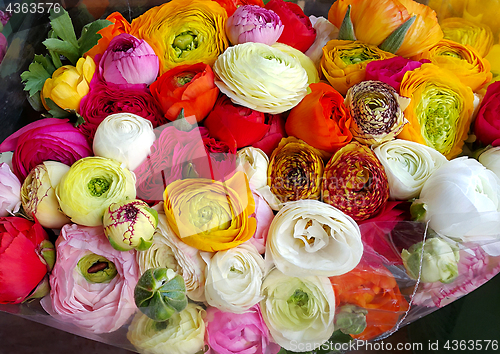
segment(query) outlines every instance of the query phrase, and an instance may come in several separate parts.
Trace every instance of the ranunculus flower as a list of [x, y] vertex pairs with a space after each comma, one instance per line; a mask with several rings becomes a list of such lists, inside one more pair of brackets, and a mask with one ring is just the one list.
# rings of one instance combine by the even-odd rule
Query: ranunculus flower
[[307, 73], [298, 60], [276, 48], [260, 43], [247, 42], [229, 48], [218, 57], [214, 65], [214, 71], [218, 77], [216, 84], [223, 93], [230, 97], [233, 102], [258, 111], [266, 113], [278, 114], [290, 109], [299, 103], [302, 98], [307, 94], [308, 78]]
[[126, 169], [133, 170], [139, 166], [146, 159], [150, 152], [151, 147], [156, 138], [152, 125], [150, 121], [135, 114], [129, 113], [118, 113], [107, 116], [99, 125], [95, 133], [93, 143], [94, 155], [113, 159], [125, 164]]
[[156, 80], [159, 69], [159, 60], [152, 48], [146, 41], [140, 40], [129, 34], [124, 33], [118, 35], [111, 40], [107, 49], [99, 60], [99, 64], [100, 74], [107, 83], [112, 83], [121, 86], [139, 85], [144, 86], [148, 86]]
[[373, 45], [358, 41], [342, 40], [335, 39], [328, 42], [323, 48], [323, 55], [320, 66], [323, 73], [330, 84], [340, 93], [345, 96], [349, 88], [355, 84], [365, 80], [365, 75], [366, 65], [370, 62], [376, 60], [381, 60], [395, 57], [392, 53], [386, 52]]
[[500, 220], [500, 179], [491, 171], [487, 169], [476, 160], [463, 157], [449, 161], [431, 175], [424, 184], [419, 198], [413, 203], [412, 208], [422, 205], [424, 213], [423, 220], [429, 221], [429, 227], [439, 234], [465, 241], [498, 240], [500, 236], [500, 231], [498, 227]]
[[96, 65], [91, 57], [86, 58], [81, 58], [77, 61], [76, 66], [68, 65], [63, 66], [54, 71], [51, 78], [47, 79], [44, 84], [41, 93], [41, 99], [45, 108], [49, 110], [50, 106], [45, 99], [50, 99], [59, 107], [66, 110], [74, 110], [80, 113], [80, 102], [83, 97], [89, 93], [89, 85], [96, 69]]
[[311, 46], [305, 53], [314, 63], [319, 70], [321, 57], [324, 55], [322, 49], [326, 44], [327, 42], [338, 37], [339, 30], [329, 21], [323, 17], [317, 17], [313, 15], [309, 17], [313, 26], [316, 31], [316, 37], [314, 42]]
[[[8, 164], [3, 162], [0, 165], [0, 217], [4, 217], [9, 215], [18, 211], [21, 204], [21, 197], [20, 193], [21, 189], [21, 184], [19, 180], [12, 172]], [[267, 181], [267, 174], [266, 179]]]
[[236, 313], [244, 313], [259, 302], [262, 299], [261, 294], [261, 288], [262, 282], [265, 272], [264, 260], [253, 245], [245, 243], [236, 247], [223, 251], [216, 252], [211, 258], [207, 259], [205, 293], [206, 300], [209, 305], [216, 307], [222, 311]]
[[322, 185], [322, 198], [324, 202], [334, 206], [353, 218], [354, 220], [359, 221], [367, 219], [376, 214], [389, 197], [389, 189], [387, 177], [383, 167], [371, 149], [357, 142], [352, 142], [336, 152], [326, 165]]
[[427, 59], [434, 64], [442, 68], [450, 70], [459, 78], [461, 82], [470, 87], [475, 92], [479, 90], [492, 80], [492, 74], [490, 71], [490, 65], [488, 60], [483, 59], [481, 55], [472, 47], [447, 39], [443, 39], [432, 47], [413, 58], [417, 60]]
[[383, 165], [388, 179], [390, 194], [390, 198], [398, 200], [407, 200], [418, 197], [425, 182], [437, 169], [447, 162], [446, 158], [436, 150], [425, 145], [400, 139], [396, 139], [385, 143], [374, 148], [374, 152], [382, 165]]
[[308, 76], [308, 84], [317, 83], [320, 81], [319, 74], [318, 70], [313, 61], [306, 55], [302, 52], [288, 45], [279, 42], [272, 45], [272, 47], [278, 49], [284, 53], [289, 55], [300, 62], [300, 65], [305, 69]]
[[257, 5], [244, 5], [237, 8], [235, 12], [228, 18], [225, 29], [229, 40], [233, 45], [249, 42], [255, 42], [264, 43], [270, 45], [274, 44], [282, 34], [284, 27], [279, 17], [274, 11], [266, 9]]
[[187, 179], [173, 182], [166, 187], [164, 195], [164, 207], [168, 222], [175, 233], [182, 241], [189, 245], [204, 251], [218, 251], [232, 248], [250, 239], [256, 231], [256, 221], [254, 217], [249, 217], [255, 212], [255, 204], [245, 174], [237, 171], [232, 178], [224, 182], [215, 181], [203, 178]]
[[239, 354], [250, 353], [277, 354], [280, 349], [279, 345], [273, 343], [266, 325], [261, 314], [260, 307], [256, 305], [244, 313], [240, 314], [225, 312], [213, 307], [207, 307], [207, 315], [205, 319], [206, 325], [206, 341], [209, 347], [209, 354], [219, 353], [220, 354]]
[[73, 224], [68, 224], [63, 227], [56, 243], [56, 263], [50, 277], [50, 297], [45, 297], [41, 303], [45, 310], [54, 317], [64, 321], [72, 323], [94, 333], [102, 333], [113, 332], [122, 326], [136, 310], [134, 299], [134, 288], [139, 278], [139, 273], [134, 252], [121, 252], [113, 249], [106, 238], [101, 227], [84, 227]]
[[59, 229], [64, 225], [70, 222], [69, 218], [61, 212], [55, 192], [55, 188], [59, 183], [62, 177], [71, 168], [63, 163], [53, 161], [46, 161], [32, 169], [24, 181], [21, 190], [21, 194], [23, 209], [27, 216], [32, 220], [35, 218], [42, 226], [48, 228]]
[[219, 90], [214, 83], [214, 73], [209, 65], [202, 63], [178, 66], [169, 70], [159, 77], [150, 87], [151, 92], [156, 101], [161, 108], [165, 118], [169, 121], [175, 121], [183, 108], [184, 116], [189, 123], [193, 124], [202, 120], [208, 115], [213, 108], [219, 94]]
[[335, 2], [330, 9], [328, 19], [335, 25], [340, 28], [346, 14], [348, 5], [352, 5], [351, 12], [351, 19], [354, 29], [355, 36], [359, 41], [376, 46], [383, 44], [386, 39], [400, 26], [414, 16], [415, 20], [406, 32], [401, 34], [404, 38], [400, 47], [396, 50], [395, 54], [405, 57], [409, 57], [417, 54], [429, 48], [440, 40], [443, 36], [436, 14], [432, 9], [425, 5], [412, 0], [386, 0], [374, 2], [370, 0], [341, 0]]
[[341, 94], [330, 86], [324, 83], [310, 84], [311, 92], [295, 107], [290, 112], [286, 122], [286, 130], [288, 135], [294, 136], [304, 141], [315, 148], [331, 153], [350, 142], [352, 135], [349, 129], [352, 121], [351, 115], [344, 104], [344, 99]]
[[[54, 247], [50, 242], [47, 234], [40, 224], [32, 222], [20, 217], [0, 217], [0, 304], [15, 304], [20, 303], [32, 295], [38, 295], [36, 291], [38, 286], [42, 287], [43, 281], [46, 275], [52, 268], [55, 258]], [[46, 296], [46, 293], [41, 293], [40, 297]]]
[[289, 276], [306, 276], [310, 275], [325, 276], [341, 275], [350, 271], [358, 264], [363, 253], [363, 246], [359, 228], [353, 219], [331, 205], [313, 200], [302, 200], [287, 203], [274, 218], [269, 229], [268, 239], [266, 245], [266, 260], [269, 256], [280, 271]]
[[130, 26], [129, 22], [125, 19], [121, 13], [117, 12], [114, 12], [105, 19], [113, 23], [97, 32], [102, 35], [97, 44], [84, 54], [93, 58], [98, 54], [103, 54], [108, 47], [112, 39], [121, 34], [130, 32]]
[[316, 37], [316, 31], [312, 25], [310, 19], [306, 16], [302, 10], [297, 4], [280, 0], [270, 0], [265, 6], [265, 8], [274, 11], [279, 16], [284, 27], [283, 32], [279, 38], [278, 42], [286, 44], [303, 52], [307, 51], [314, 41]]
[[382, 81], [391, 86], [399, 93], [401, 82], [406, 72], [414, 70], [420, 67], [423, 62], [428, 62], [427, 60], [415, 61], [398, 56], [387, 59], [372, 61], [366, 65], [366, 80]]
[[471, 89], [465, 85], [451, 72], [429, 63], [425, 63], [420, 68], [406, 73], [401, 84], [400, 95], [411, 99], [410, 103], [404, 112], [406, 118], [409, 122], [404, 127], [398, 138], [414, 141], [432, 147], [450, 159], [456, 157], [461, 151], [471, 123], [474, 104], [474, 97]]
[[324, 170], [323, 153], [299, 139], [292, 137], [282, 139], [282, 140], [271, 156], [268, 168], [268, 178], [267, 183], [271, 191], [281, 203], [304, 199], [319, 199], [321, 192], [321, 178]]
[[224, 29], [227, 18], [226, 11], [214, 1], [206, 0], [197, 0], [186, 2], [182, 0], [175, 0], [156, 7], [152, 8], [132, 21], [130, 33], [139, 39], [143, 39], [151, 45], [160, 60], [160, 76], [171, 68], [183, 64], [188, 65], [202, 62], [211, 66], [217, 58], [228, 47], [228, 41]]
[[239, 165], [238, 163], [237, 170], [242, 171], [246, 174], [249, 183], [252, 188], [258, 190], [263, 187], [267, 186], [267, 171], [269, 163], [269, 160], [266, 154], [261, 150], [257, 148], [252, 147], [248, 147], [238, 151]]
[[350, 110], [353, 121], [350, 127], [353, 138], [366, 145], [379, 144], [394, 139], [401, 131], [404, 125], [409, 122], [405, 118], [403, 112], [410, 102], [408, 98], [399, 96], [395, 89], [388, 84], [378, 81], [363, 81], [349, 88], [346, 95], [345, 104], [348, 110]]
[[492, 171], [500, 178], [500, 147], [494, 147], [489, 149], [488, 149], [480, 154], [478, 160], [480, 163], [488, 169]]
[[15, 151], [12, 159], [13, 171], [20, 181], [24, 181], [25, 178], [32, 169], [43, 162], [49, 160], [62, 162], [67, 165], [71, 165], [76, 161], [82, 158], [92, 155], [92, 150], [86, 139], [85, 135], [79, 132], [67, 119], [45, 118], [29, 124], [9, 136], [0, 146], [0, 152], [11, 151]]
[[152, 245], [148, 250], [137, 253], [137, 260], [142, 275], [148, 268], [169, 268], [181, 275], [184, 279], [188, 297], [194, 301], [205, 301], [204, 291], [205, 283], [205, 271], [206, 263], [202, 258], [199, 250], [186, 244], [179, 239], [168, 224], [163, 209], [163, 202], [153, 208], [158, 211], [158, 226], [154, 234]]
[[120, 88], [114, 85], [107, 85], [102, 81], [98, 79], [94, 79], [91, 83], [91, 89], [88, 95], [83, 98], [80, 105], [80, 114], [84, 119], [84, 123], [79, 125], [78, 129], [87, 136], [91, 143], [95, 133], [100, 123], [109, 115], [119, 113], [128, 113], [135, 114], [150, 121], [154, 128], [166, 122], [159, 107], [154, 100], [148, 89], [136, 88]]
[[127, 199], [131, 200], [136, 198], [135, 181], [134, 175], [127, 169], [121, 166], [120, 163], [114, 160], [95, 156], [97, 157], [89, 157], [79, 160], [71, 166], [70, 170], [63, 176], [56, 188], [56, 195], [58, 199], [61, 210], [75, 223], [87, 226], [98, 226], [102, 225], [102, 218], [106, 209], [110, 204], [123, 201]]
[[292, 343], [303, 346], [307, 346], [315, 349], [328, 340], [334, 331], [335, 295], [327, 277], [310, 276], [304, 277], [291, 277], [285, 275], [275, 268], [265, 278], [262, 287], [262, 294], [265, 298], [260, 303], [263, 318], [275, 342], [287, 350], [293, 350], [297, 348]]
[[478, 52], [480, 56], [484, 58], [487, 55], [494, 43], [494, 37], [492, 31], [487, 25], [470, 21], [464, 18], [458, 17], [450, 17], [442, 20], [440, 24], [442, 30], [444, 34], [444, 39], [448, 39], [465, 45], [469, 45], [475, 48]]
[[246, 5], [256, 5], [264, 8], [264, 4], [262, 0], [214, 0], [226, 10], [227, 14], [228, 17], [234, 14], [234, 13], [237, 9], [239, 7]]
[[234, 140], [238, 149], [247, 146], [251, 145], [263, 138], [268, 131], [270, 127], [265, 121], [265, 116], [262, 112], [256, 111], [246, 107], [233, 104], [226, 95], [221, 95], [210, 113], [204, 122], [204, 125], [208, 130], [212, 137], [225, 141], [229, 141]]
[[251, 145], [255, 148], [259, 148], [268, 156], [270, 156], [281, 140], [283, 138], [287, 136], [285, 129], [285, 118], [280, 114], [276, 115], [268, 115], [267, 124], [271, 126], [268, 131], [262, 139]]
[[257, 221], [257, 227], [255, 233], [249, 241], [247, 241], [257, 248], [257, 251], [261, 254], [265, 253], [265, 248], [267, 240], [269, 228], [272, 221], [275, 216], [273, 210], [267, 202], [263, 195], [258, 192], [259, 191], [252, 190], [253, 197], [255, 202], [255, 217]]
[[482, 101], [474, 123], [474, 133], [481, 142], [486, 145], [492, 144], [494, 146], [500, 145], [500, 117], [499, 113], [500, 107], [500, 82], [495, 82], [487, 87], [486, 93]]
[[7, 51], [8, 42], [5, 36], [1, 33], [0, 34], [0, 63], [2, 62], [5, 55]]
[[141, 353], [158, 354], [192, 354], [203, 350], [204, 346], [205, 326], [204, 318], [206, 313], [202, 307], [193, 303], [188, 303], [187, 307], [182, 311], [173, 315], [167, 322], [156, 322], [140, 312], [136, 314], [128, 328], [127, 338]]

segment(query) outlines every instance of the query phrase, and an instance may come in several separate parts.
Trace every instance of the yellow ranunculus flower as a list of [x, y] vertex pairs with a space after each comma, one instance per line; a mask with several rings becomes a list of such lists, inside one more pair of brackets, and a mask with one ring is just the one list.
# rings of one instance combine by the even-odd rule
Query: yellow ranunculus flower
[[330, 40], [323, 48], [323, 56], [321, 60], [321, 70], [331, 85], [339, 92], [345, 96], [349, 88], [365, 79], [366, 65], [371, 61], [391, 58], [395, 56], [394, 54], [380, 50], [378, 47], [358, 41], [340, 40]]
[[406, 118], [409, 122], [403, 129], [398, 138], [417, 142], [431, 147], [442, 153], [449, 159], [456, 157], [462, 151], [462, 147], [468, 135], [469, 127], [471, 123], [474, 104], [474, 96], [471, 89], [463, 84], [454, 73], [430, 63], [426, 63], [416, 70], [406, 72], [401, 83], [400, 95], [411, 98], [411, 102], [404, 112]]
[[428, 59], [434, 64], [444, 69], [450, 70], [459, 78], [461, 82], [470, 87], [475, 92], [482, 88], [492, 79], [492, 75], [490, 71], [490, 63], [479, 54], [476, 49], [470, 46], [461, 44], [451, 40], [443, 39], [430, 49], [413, 58], [415, 60]]
[[48, 110], [50, 109], [44, 99], [50, 99], [58, 106], [63, 109], [73, 110], [78, 111], [81, 99], [89, 92], [89, 84], [94, 74], [96, 66], [91, 56], [85, 58], [81, 58], [77, 61], [76, 66], [66, 65], [59, 68], [52, 74], [52, 78], [46, 79], [41, 93], [43, 106]]
[[160, 75], [172, 68], [182, 64], [186, 65], [201, 62], [212, 65], [220, 54], [228, 47], [229, 43], [225, 31], [225, 23], [227, 19], [227, 13], [217, 2], [208, 0], [193, 0], [189, 1], [179, 0], [175, 0], [151, 9], [132, 21], [130, 34], [149, 43], [159, 58], [160, 62]]
[[469, 45], [475, 48], [482, 57], [485, 57], [494, 43], [494, 38], [491, 30], [488, 26], [475, 23], [459, 17], [453, 17], [442, 20], [441, 25], [444, 35], [444, 39], [448, 39], [465, 45]]
[[490, 83], [496, 81], [500, 80], [500, 44], [497, 44], [493, 45], [485, 59], [489, 61], [491, 66], [492, 80]]
[[200, 250], [212, 252], [229, 249], [235, 247], [251, 238], [256, 231], [256, 219], [249, 216], [255, 212], [255, 203], [246, 177], [243, 172], [236, 172], [232, 178], [224, 182], [200, 178], [179, 180], [168, 185], [164, 194], [164, 207], [167, 220], [176, 235], [185, 243]]

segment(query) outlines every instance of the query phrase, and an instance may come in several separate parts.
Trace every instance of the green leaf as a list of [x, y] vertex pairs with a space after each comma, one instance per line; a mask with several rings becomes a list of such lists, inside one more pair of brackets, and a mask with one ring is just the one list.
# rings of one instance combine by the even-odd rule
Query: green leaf
[[47, 56], [39, 55], [35, 55], [34, 58], [33, 62], [40, 63], [51, 76], [56, 69], [56, 68], [53, 63], [50, 57], [51, 56], [45, 55]]
[[72, 21], [67, 11], [62, 8], [60, 9], [63, 10], [57, 13], [52, 9], [49, 17], [51, 21], [50, 23], [53, 31], [58, 37], [67, 42], [76, 48], [78, 45], [77, 40]]
[[24, 90], [29, 91], [29, 95], [32, 96], [41, 91], [45, 82], [49, 78], [51, 78], [51, 74], [49, 74], [42, 64], [38, 62], [34, 62], [29, 65], [28, 71], [26, 71], [21, 74], [21, 79], [24, 84]]
[[93, 22], [86, 25], [82, 30], [81, 36], [78, 41], [79, 51], [80, 56], [82, 56], [89, 50], [96, 45], [98, 41], [102, 36], [96, 32], [112, 24], [112, 22], [108, 20], [97, 20]]
[[79, 53], [78, 48], [67, 42], [63, 41], [59, 39], [51, 38], [47, 38], [43, 43], [49, 51], [52, 51], [59, 54], [64, 55], [67, 59], [71, 61], [72, 64], [76, 64], [76, 63], [80, 57]]
[[402, 44], [409, 29], [416, 19], [416, 15], [414, 15], [406, 21], [390, 34], [379, 47], [379, 48], [383, 50], [394, 54], [398, 51]]

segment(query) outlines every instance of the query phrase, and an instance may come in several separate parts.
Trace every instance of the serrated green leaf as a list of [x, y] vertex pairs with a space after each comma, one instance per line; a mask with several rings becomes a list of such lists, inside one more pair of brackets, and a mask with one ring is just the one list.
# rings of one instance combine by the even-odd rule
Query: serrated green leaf
[[54, 65], [50, 56], [48, 55], [45, 56], [41, 55], [35, 55], [34, 58], [33, 62], [40, 63], [51, 76], [56, 69]]
[[112, 24], [112, 22], [108, 20], [97, 20], [87, 25], [82, 29], [82, 33], [78, 41], [79, 49], [79, 53], [81, 57], [84, 54], [97, 44], [98, 41], [102, 36], [96, 32]]
[[72, 45], [71, 43], [63, 41], [59, 39], [49, 38], [42, 42], [50, 52], [51, 51], [65, 56], [74, 66], [80, 57], [79, 53], [78, 48]]
[[77, 40], [72, 21], [67, 11], [62, 8], [59, 9], [62, 10], [57, 13], [53, 10], [50, 11], [50, 22], [52, 29], [56, 35], [64, 41], [68, 42], [74, 47], [78, 47]]
[[61, 108], [49, 98], [45, 98], [45, 102], [46, 104], [49, 108], [48, 112], [52, 117], [57, 118], [65, 118], [69, 117], [73, 114], [72, 113]]
[[51, 73], [50, 75], [41, 63], [34, 62], [29, 65], [28, 71], [23, 72], [21, 75], [21, 79], [24, 84], [24, 90], [29, 92], [29, 96], [34, 96], [36, 93], [41, 91], [45, 82], [49, 78], [51, 78]]

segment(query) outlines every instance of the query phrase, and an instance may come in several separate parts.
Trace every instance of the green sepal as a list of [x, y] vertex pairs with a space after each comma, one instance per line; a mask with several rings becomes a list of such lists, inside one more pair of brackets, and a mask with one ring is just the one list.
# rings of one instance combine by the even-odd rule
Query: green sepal
[[425, 221], [426, 207], [427, 206], [423, 203], [413, 203], [410, 207], [410, 211], [412, 218], [413, 221]]
[[115, 250], [125, 252], [125, 251], [129, 251], [133, 248], [125, 248], [120, 245], [113, 240], [112, 238], [108, 237], [108, 241], [109, 241], [111, 245]]
[[80, 37], [78, 40], [79, 55], [82, 56], [88, 51], [94, 47], [102, 37], [101, 35], [97, 33], [99, 31], [104, 28], [114, 23], [108, 20], [97, 20], [84, 26]]
[[31, 293], [27, 298], [22, 301], [23, 303], [28, 302], [30, 302], [36, 299], [42, 298], [49, 294], [50, 290], [50, 286], [49, 279], [48, 275], [45, 275], [44, 277], [37, 286]]
[[27, 94], [27, 99], [33, 109], [38, 112], [42, 112], [46, 110], [45, 109], [41, 101], [40, 90], [33, 95], [32, 96], [28, 95]]
[[144, 209], [146, 210], [154, 217], [155, 221], [155, 228], [156, 228], [159, 222], [158, 212], [154, 209], [153, 208], [145, 207]]
[[356, 37], [355, 34], [353, 24], [352, 22], [350, 12], [351, 14], [351, 5], [348, 5], [347, 10], [340, 28], [339, 30], [338, 39], [343, 40], [350, 40], [354, 41], [358, 39]]
[[77, 113], [76, 114], [77, 119], [76, 122], [74, 124], [75, 127], [77, 127], [82, 124], [85, 124], [86, 122], [84, 117]]
[[56, 254], [55, 247], [52, 242], [49, 241], [49, 240], [45, 240], [40, 243], [39, 248], [39, 252], [46, 264], [49, 272], [53, 269], [55, 262], [56, 258]]
[[185, 118], [184, 112], [184, 108], [182, 108], [176, 119], [173, 123], [174, 127], [181, 131], [187, 132], [192, 130], [195, 126], [195, 125], [190, 124]]
[[153, 242], [151, 241], [145, 241], [142, 237], [141, 240], [139, 244], [136, 248], [136, 250], [140, 251], [144, 251], [148, 250], [151, 246]]
[[406, 34], [411, 26], [412, 26], [416, 19], [416, 15], [414, 15], [406, 21], [390, 34], [379, 47], [381, 50], [395, 54], [399, 49], [404, 41]]
[[54, 101], [49, 98], [45, 98], [45, 102], [46, 104], [49, 108], [48, 113], [51, 117], [56, 118], [66, 118], [70, 117], [73, 113], [71, 111], [65, 110], [59, 107]]

